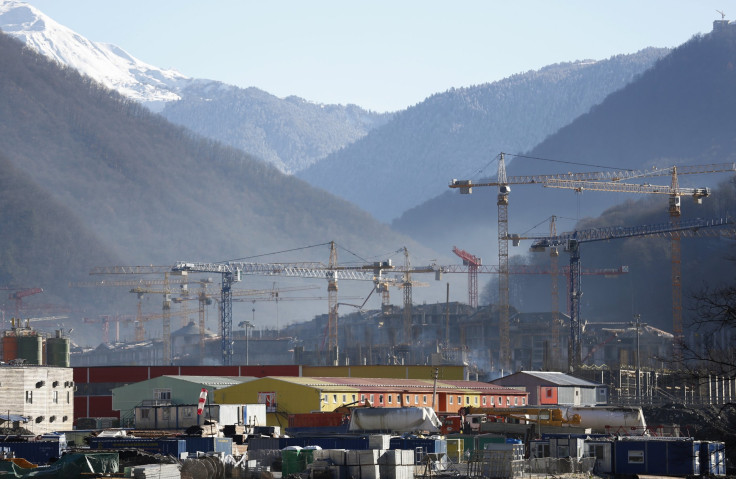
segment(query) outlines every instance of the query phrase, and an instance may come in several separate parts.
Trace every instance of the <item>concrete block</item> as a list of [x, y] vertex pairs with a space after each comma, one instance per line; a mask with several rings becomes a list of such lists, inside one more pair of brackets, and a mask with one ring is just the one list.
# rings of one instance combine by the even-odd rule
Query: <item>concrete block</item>
[[402, 465], [414, 465], [416, 462], [415, 451], [413, 450], [401, 450], [402, 457], [401, 462]]
[[414, 466], [400, 465], [390, 465], [386, 464], [380, 466], [380, 473], [381, 479], [414, 479]]
[[380, 472], [379, 465], [373, 464], [375, 465], [360, 465], [360, 479], [380, 479]]
[[347, 467], [343, 465], [344, 466], [331, 466], [330, 469], [332, 476], [333, 479], [349, 479]]
[[362, 466], [356, 465], [348, 465], [347, 467], [346, 465], [347, 471], [347, 475], [349, 479], [360, 479], [360, 473], [361, 475], [360, 467]]
[[319, 450], [314, 450], [313, 455], [314, 460], [317, 461], [321, 461], [330, 459], [330, 450], [326, 449], [321, 449]]
[[335, 465], [343, 466], [347, 465], [346, 458], [346, 450], [342, 449], [330, 449], [330, 458]]
[[402, 465], [402, 454], [401, 450], [395, 449], [393, 450], [385, 450], [381, 455], [378, 463], [382, 465]]
[[368, 450], [348, 450], [346, 453], [346, 460], [345, 464], [350, 466], [365, 465], [377, 465], [381, 451], [370, 449]]
[[390, 445], [390, 435], [382, 434], [378, 435], [369, 435], [368, 439], [369, 449], [389, 449]]

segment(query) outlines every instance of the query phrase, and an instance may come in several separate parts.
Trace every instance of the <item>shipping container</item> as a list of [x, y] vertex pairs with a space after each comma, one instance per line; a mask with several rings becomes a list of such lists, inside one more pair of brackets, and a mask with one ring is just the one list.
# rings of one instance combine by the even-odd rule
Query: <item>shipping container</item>
[[687, 438], [680, 439], [674, 438], [643, 438], [639, 439], [629, 438], [619, 438], [614, 443], [614, 456], [615, 474], [636, 474], [677, 476], [696, 475], [700, 473], [699, 461], [700, 449], [700, 442]]
[[32, 463], [39, 465], [48, 464], [52, 458], [57, 459], [61, 457], [63, 451], [62, 444], [58, 441], [28, 441], [26, 442], [0, 442], [0, 450], [13, 452], [17, 458], [22, 458]]
[[320, 412], [318, 413], [311, 413], [293, 414], [289, 415], [289, 428], [310, 428], [317, 427], [340, 426], [345, 422], [345, 414], [337, 412]]
[[138, 449], [150, 453], [167, 455], [178, 458], [186, 451], [186, 441], [177, 439], [160, 439], [138, 438], [107, 438], [95, 437], [87, 439], [91, 449], [108, 450]]
[[725, 446], [724, 442], [706, 441], [701, 441], [700, 448], [700, 472], [703, 476], [707, 475], [722, 476], [726, 475], [726, 469]]
[[232, 455], [232, 438], [207, 437], [181, 436], [181, 437], [186, 443], [186, 451], [190, 454], [195, 454], [198, 452], [221, 452], [227, 455]]

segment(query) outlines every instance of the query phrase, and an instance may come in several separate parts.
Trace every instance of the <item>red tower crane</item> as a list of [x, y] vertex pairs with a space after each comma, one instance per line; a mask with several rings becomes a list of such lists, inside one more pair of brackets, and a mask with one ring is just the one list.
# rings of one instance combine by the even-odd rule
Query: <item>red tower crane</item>
[[481, 258], [471, 254], [466, 251], [453, 246], [453, 252], [463, 260], [463, 265], [468, 266], [468, 303], [472, 308], [477, 309], [478, 305], [478, 269], [482, 262]]
[[43, 288], [28, 288], [13, 292], [9, 295], [9, 299], [15, 300], [15, 311], [16, 317], [20, 317], [20, 311], [22, 308], [22, 302], [23, 298], [33, 295], [38, 294], [43, 292]]

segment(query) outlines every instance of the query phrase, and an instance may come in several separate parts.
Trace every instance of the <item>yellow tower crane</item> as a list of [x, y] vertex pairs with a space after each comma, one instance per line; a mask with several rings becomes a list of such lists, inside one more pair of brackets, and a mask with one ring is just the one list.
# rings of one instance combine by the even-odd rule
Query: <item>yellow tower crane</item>
[[671, 175], [670, 185], [633, 184], [614, 181], [595, 181], [552, 179], [545, 181], [544, 187], [572, 189], [578, 192], [588, 191], [651, 194], [663, 194], [669, 196], [669, 202], [668, 211], [673, 230], [670, 236], [672, 299], [673, 330], [675, 341], [675, 353], [678, 357], [681, 352], [680, 346], [683, 338], [681, 261], [681, 234], [677, 228], [680, 224], [681, 208], [681, 196], [691, 196], [696, 204], [702, 204], [702, 199], [710, 195], [710, 188], [679, 188], [678, 174], [704, 174], [728, 172], [736, 171], [736, 163], [676, 166], [644, 172], [635, 177], [640, 177]]
[[[499, 193], [497, 197], [498, 217], [498, 241], [499, 293], [499, 335], [500, 341], [499, 360], [501, 368], [509, 368], [511, 364], [511, 356], [509, 332], [509, 303], [508, 212], [510, 185], [543, 184], [549, 184], [556, 181], [574, 180], [591, 183], [601, 181], [617, 182], [624, 179], [648, 176], [669, 176], [672, 170], [666, 169], [638, 170], [613, 170], [608, 171], [534, 175], [506, 176], [505, 154], [500, 152], [496, 181], [475, 183], [470, 180], [460, 180], [454, 179], [449, 183], [450, 188], [460, 189], [460, 194], [472, 194], [472, 187], [498, 187]], [[688, 165], [678, 167], [679, 174], [692, 174], [707, 173], [719, 171], [731, 171], [735, 168], [733, 163], [709, 165]]]

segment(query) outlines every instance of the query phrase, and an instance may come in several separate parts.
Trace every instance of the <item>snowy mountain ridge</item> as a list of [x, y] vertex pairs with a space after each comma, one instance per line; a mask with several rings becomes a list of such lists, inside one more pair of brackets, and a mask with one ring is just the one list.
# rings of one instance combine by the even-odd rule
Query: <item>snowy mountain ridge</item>
[[140, 61], [118, 46], [106, 43], [93, 42], [51, 19], [33, 6], [18, 0], [5, 0], [0, 3], [0, 28], [4, 33], [16, 38], [39, 53], [64, 65], [70, 67], [129, 98], [141, 102], [153, 110], [160, 110], [166, 102], [178, 100], [180, 90], [195, 81], [172, 69], [165, 70]]

